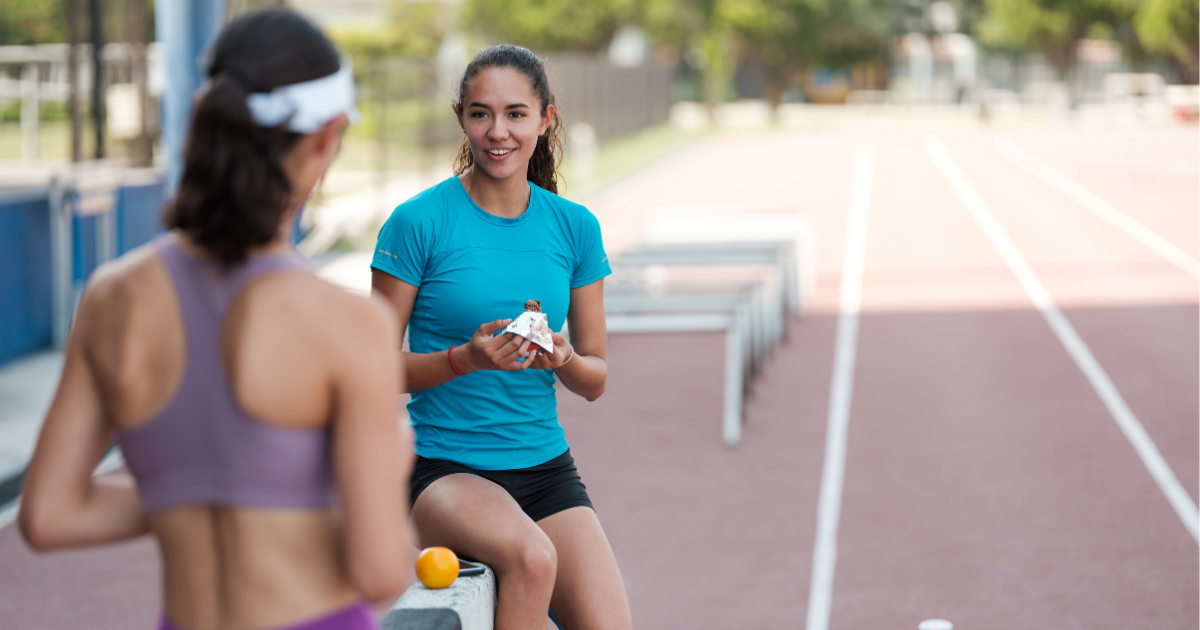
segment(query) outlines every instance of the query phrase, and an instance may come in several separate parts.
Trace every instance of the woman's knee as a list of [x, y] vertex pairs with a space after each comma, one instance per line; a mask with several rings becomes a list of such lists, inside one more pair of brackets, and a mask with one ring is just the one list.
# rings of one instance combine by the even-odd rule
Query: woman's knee
[[557, 571], [557, 552], [551, 540], [538, 530], [534, 535], [524, 536], [511, 544], [507, 553], [504, 572], [529, 584], [552, 589]]

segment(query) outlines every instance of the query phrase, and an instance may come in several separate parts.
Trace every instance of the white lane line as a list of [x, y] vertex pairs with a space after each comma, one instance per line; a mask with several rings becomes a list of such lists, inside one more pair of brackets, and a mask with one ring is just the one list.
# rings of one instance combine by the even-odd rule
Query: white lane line
[[837, 556], [837, 541], [845, 467], [849, 418], [852, 397], [860, 306], [861, 301], [874, 156], [874, 147], [864, 142], [856, 148], [853, 165], [849, 204], [849, 215], [843, 264], [839, 314], [827, 425], [825, 455], [819, 499], [806, 630], [828, 630]]
[[1200, 280], [1200, 264], [1181, 249], [1103, 199], [1070, 177], [1021, 149], [1007, 137], [999, 137], [993, 142], [997, 151], [1012, 162], [1055, 188], [1146, 247], [1192, 276]]
[[1092, 386], [1193, 538], [1200, 544], [1200, 513], [1188, 492], [1184, 489], [1148, 434], [1090, 350], [1054, 302], [1048, 290], [1029, 265], [969, 180], [937, 137], [927, 137], [925, 141], [926, 151], [938, 169], [958, 195], [1016, 277], [1025, 291]]
[[[124, 466], [124, 462], [122, 454], [119, 447], [111, 450], [101, 461], [97, 466], [94, 472], [95, 475], [101, 475], [118, 469]], [[21, 500], [19, 496], [7, 504], [0, 507], [0, 530], [12, 524], [17, 519]]]

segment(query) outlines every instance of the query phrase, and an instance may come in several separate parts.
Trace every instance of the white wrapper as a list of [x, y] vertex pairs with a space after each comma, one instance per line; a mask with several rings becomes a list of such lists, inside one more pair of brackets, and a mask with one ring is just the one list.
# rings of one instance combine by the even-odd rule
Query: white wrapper
[[506, 327], [505, 332], [513, 333], [529, 340], [547, 353], [552, 353], [554, 349], [552, 334], [545, 313], [526, 311]]

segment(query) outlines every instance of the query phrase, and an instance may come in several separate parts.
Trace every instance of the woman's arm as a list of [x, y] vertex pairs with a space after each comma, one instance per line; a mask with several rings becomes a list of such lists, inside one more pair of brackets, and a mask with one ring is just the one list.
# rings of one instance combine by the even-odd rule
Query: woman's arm
[[[482, 369], [509, 370], [522, 370], [530, 367], [531, 361], [518, 362], [520, 358], [530, 352], [530, 342], [516, 335], [492, 335], [506, 327], [511, 320], [505, 319], [481, 324], [468, 343], [452, 350], [453, 368], [445, 349], [429, 353], [401, 352], [404, 378], [399, 391], [404, 392], [422, 391], [450, 381], [459, 376], [454, 370], [464, 373]], [[410, 319], [418, 288], [377, 269], [372, 269], [372, 294], [384, 298], [392, 307], [398, 320], [401, 333], [397, 348], [402, 344], [404, 331]]]
[[126, 539], [146, 533], [148, 528], [135, 487], [128, 478], [93, 478], [93, 471], [111, 444], [114, 433], [105, 421], [99, 389], [84, 345], [95, 304], [86, 292], [68, 341], [63, 372], [56, 392], [40, 433], [35, 451], [27, 470], [19, 518], [20, 530], [30, 545], [38, 550], [90, 545]]
[[395, 385], [401, 378], [397, 354], [389, 350], [399, 337], [391, 310], [381, 304], [364, 303], [356, 298], [339, 328], [339, 341], [333, 363], [334, 416], [332, 421], [333, 463], [345, 519], [345, 558], [349, 576], [363, 596], [376, 603], [398, 596], [407, 586], [412, 557], [412, 541], [407, 522], [407, 480], [412, 464], [412, 435], [407, 422], [399, 418]]
[[556, 375], [566, 388], [590, 401], [594, 401], [602, 395], [606, 386], [607, 331], [603, 299], [603, 279], [591, 284], [571, 290], [567, 320], [571, 337], [569, 345], [563, 335], [557, 333], [553, 335], [555, 346], [554, 353], [537, 356], [530, 367], [534, 369], [554, 369]]

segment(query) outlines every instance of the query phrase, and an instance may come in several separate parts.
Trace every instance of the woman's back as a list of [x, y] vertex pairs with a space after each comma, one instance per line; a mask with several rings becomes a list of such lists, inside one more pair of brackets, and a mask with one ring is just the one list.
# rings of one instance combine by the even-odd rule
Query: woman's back
[[[38, 550], [105, 543], [155, 533], [162, 550], [165, 608], [161, 629], [324, 628], [375, 630], [375, 621], [362, 600], [377, 602], [399, 594], [407, 582], [409, 556], [403, 480], [411, 463], [406, 427], [397, 418], [398, 330], [391, 310], [319, 280], [299, 261], [291, 247], [290, 226], [337, 154], [343, 128], [356, 115], [352, 71], [318, 27], [290, 9], [268, 9], [244, 13], [225, 26], [211, 50], [207, 73], [210, 83], [194, 102], [182, 177], [163, 217], [170, 233], [98, 270], [88, 282], [67, 345], [63, 373], [27, 474], [19, 524], [29, 543]], [[92, 470], [116, 436], [137, 484], [93, 478]]]
[[[338, 559], [339, 533], [335, 516], [330, 510], [274, 509], [250, 505], [183, 505], [152, 513], [149, 524], [159, 540], [163, 555], [167, 615], [185, 628], [274, 626], [308, 618], [352, 604], [358, 597]], [[233, 296], [223, 321], [216, 350], [236, 405], [255, 422], [295, 434], [324, 433], [335, 411], [332, 398], [338, 382], [350, 376], [338, 372], [361, 355], [353, 334], [338, 335], [337, 344], [327, 341], [332, 330], [359, 331], [379, 317], [370, 303], [294, 268], [259, 275]], [[166, 419], [162, 413], [177, 399], [186, 380], [211, 379], [219, 374], [189, 374], [189, 340], [187, 319], [196, 320], [202, 313], [183, 313], [177, 277], [173, 278], [161, 247], [146, 247], [107, 269], [93, 282], [81, 311], [80, 342], [93, 369], [105, 416], [124, 439]], [[177, 237], [168, 237], [181, 255], [203, 262], [206, 254]], [[187, 420], [213, 422], [218, 419], [196, 417]], [[129, 460], [144, 454], [126, 453]], [[275, 462], [286, 467], [297, 462]]]

